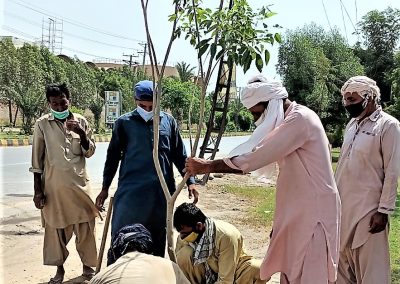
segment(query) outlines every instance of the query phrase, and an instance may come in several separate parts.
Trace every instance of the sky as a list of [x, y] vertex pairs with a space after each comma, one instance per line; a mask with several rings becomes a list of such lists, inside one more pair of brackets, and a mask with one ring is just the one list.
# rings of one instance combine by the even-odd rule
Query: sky
[[[0, 35], [12, 35], [30, 41], [41, 41], [42, 35], [46, 38], [50, 21], [55, 21], [60, 32], [56, 32], [62, 39], [62, 53], [71, 56], [75, 55], [83, 61], [102, 60], [109, 58], [113, 60], [129, 60], [127, 55], [134, 54], [133, 61], [143, 62], [143, 48], [142, 44], [146, 40], [144, 24], [140, 0], [4, 0], [0, 0]], [[271, 5], [270, 9], [278, 14], [269, 19], [268, 25], [280, 24], [283, 28], [278, 31], [284, 35], [286, 30], [292, 30], [314, 22], [328, 30], [336, 27], [348, 41], [349, 45], [357, 42], [357, 37], [354, 33], [356, 23], [369, 11], [376, 9], [382, 11], [389, 6], [400, 9], [400, 0], [381, 0], [377, 1], [363, 0], [274, 0], [267, 1], [255, 0], [248, 0], [253, 9], [265, 5]], [[172, 0], [149, 0], [148, 14], [151, 34], [155, 47], [158, 61], [162, 61], [169, 39], [172, 27], [168, 20], [168, 15], [173, 13]], [[168, 65], [174, 65], [178, 62], [184, 61], [197, 67], [197, 57], [194, 49], [183, 37], [174, 42], [168, 61]], [[271, 54], [271, 59], [268, 66], [263, 68], [263, 75], [280, 78], [276, 73], [276, 68], [278, 52], [278, 44], [268, 48]], [[258, 72], [253, 65], [245, 75], [239, 67], [237, 74], [237, 86], [244, 86], [249, 78]], [[205, 0], [206, 6], [215, 7], [219, 1], [213, 0]], [[215, 77], [209, 84], [215, 84]]]

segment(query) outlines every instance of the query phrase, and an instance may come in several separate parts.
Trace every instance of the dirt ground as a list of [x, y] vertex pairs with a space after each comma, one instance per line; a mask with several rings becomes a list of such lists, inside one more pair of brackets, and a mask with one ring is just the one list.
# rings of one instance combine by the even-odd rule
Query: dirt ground
[[[55, 268], [42, 265], [42, 248], [44, 231], [41, 224], [39, 211], [34, 207], [31, 195], [15, 195], [1, 199], [2, 212], [0, 212], [0, 242], [1, 246], [0, 257], [0, 282], [5, 284], [22, 283], [45, 283], [55, 274]], [[248, 176], [232, 175], [226, 175], [221, 178], [215, 178], [205, 187], [199, 187], [201, 196], [198, 205], [208, 216], [227, 221], [235, 225], [243, 234], [248, 253], [258, 258], [262, 258], [267, 250], [268, 242], [269, 228], [258, 228], [247, 224], [244, 220], [245, 212], [253, 205], [247, 200], [241, 199], [220, 189], [223, 183], [238, 184], [256, 184], [255, 180]], [[82, 272], [82, 267], [72, 239], [68, 246], [70, 254], [65, 264], [66, 273], [64, 283], [81, 283], [83, 279], [79, 276]], [[105, 222], [97, 218], [96, 225], [96, 234], [99, 248]], [[183, 190], [176, 203], [176, 206], [188, 200], [187, 191]], [[92, 197], [97, 195], [99, 188], [93, 188]], [[269, 283], [278, 283], [276, 275]], [[107, 240], [106, 251], [109, 246], [109, 233]], [[105, 267], [105, 252], [103, 263]]]

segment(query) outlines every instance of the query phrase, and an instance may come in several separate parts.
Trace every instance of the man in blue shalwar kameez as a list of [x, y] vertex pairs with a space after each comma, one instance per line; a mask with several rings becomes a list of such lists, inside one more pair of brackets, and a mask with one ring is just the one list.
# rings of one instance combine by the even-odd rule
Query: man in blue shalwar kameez
[[[96, 199], [96, 206], [101, 210], [108, 195], [108, 190], [115, 175], [120, 161], [121, 161], [119, 173], [118, 187], [114, 197], [114, 206], [111, 227], [111, 235], [114, 236], [118, 230], [126, 225], [134, 223], [140, 223], [150, 230], [155, 246], [154, 255], [163, 257], [165, 253], [166, 233], [166, 200], [154, 165], [152, 153], [153, 149], [153, 110], [153, 81], [141, 81], [134, 86], [137, 108], [131, 112], [123, 115], [115, 121], [111, 140], [108, 148], [106, 161], [104, 166], [102, 190]], [[176, 189], [173, 171], [174, 164], [182, 176], [187, 154], [175, 119], [170, 115], [164, 112], [160, 112], [159, 149], [159, 162], [171, 195]], [[195, 188], [195, 182], [192, 176], [187, 182], [190, 199], [194, 194], [194, 202], [197, 202], [198, 194]]]

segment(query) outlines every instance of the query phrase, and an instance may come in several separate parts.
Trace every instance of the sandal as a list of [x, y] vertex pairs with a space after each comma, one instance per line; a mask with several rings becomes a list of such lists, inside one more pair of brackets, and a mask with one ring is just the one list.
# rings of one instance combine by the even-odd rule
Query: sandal
[[49, 284], [62, 284], [63, 280], [64, 279], [58, 279], [50, 278], [50, 279], [48, 283]]

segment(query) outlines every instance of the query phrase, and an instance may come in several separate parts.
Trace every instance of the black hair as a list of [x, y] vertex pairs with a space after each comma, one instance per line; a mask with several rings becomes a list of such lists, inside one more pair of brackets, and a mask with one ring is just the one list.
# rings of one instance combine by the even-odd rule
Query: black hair
[[50, 99], [50, 97], [65, 96], [69, 101], [70, 95], [70, 93], [68, 87], [66, 83], [61, 83], [63, 84], [51, 84], [46, 87], [46, 98], [49, 103]]
[[188, 226], [194, 228], [198, 222], [205, 223], [206, 217], [204, 214], [195, 204], [191, 203], [184, 203], [177, 207], [175, 211], [173, 220], [173, 224], [176, 230], [179, 231], [182, 229], [182, 226]]
[[148, 254], [152, 254], [154, 250], [154, 245], [152, 239], [151, 234], [142, 224], [135, 224], [127, 225], [118, 230], [118, 232], [112, 238], [111, 242], [111, 246], [108, 252], [107, 266], [113, 263], [119, 258], [123, 255], [129, 252], [138, 252]]

